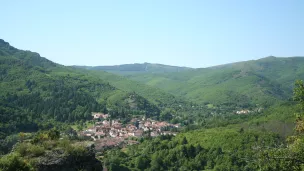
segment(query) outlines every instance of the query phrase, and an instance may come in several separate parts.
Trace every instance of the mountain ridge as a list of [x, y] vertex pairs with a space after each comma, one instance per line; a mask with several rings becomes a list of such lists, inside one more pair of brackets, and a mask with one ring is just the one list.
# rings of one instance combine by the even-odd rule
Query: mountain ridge
[[[115, 73], [115, 74], [126, 75], [126, 74], [122, 72], [133, 71], [145, 71], [145, 66], [153, 65], [161, 67], [171, 67], [175, 69], [175, 71], [170, 71], [173, 72], [179, 72], [196, 70], [205, 69], [217, 68], [230, 66], [248, 62], [267, 61], [271, 61], [283, 59], [292, 58], [304, 58], [304, 56], [296, 56], [284, 57], [270, 56], [266, 56], [268, 57], [264, 57], [257, 59], [253, 59], [228, 63], [222, 64], [206, 67], [198, 67], [192, 68], [194, 67], [189, 67], [173, 65], [157, 63], [148, 63], [150, 62], [138, 63], [123, 64], [113, 65], [99, 65], [95, 66], [85, 65], [71, 65], [71, 67], [87, 69], [92, 70], [103, 70], [103, 71]], [[156, 73], [169, 73], [171, 72], [169, 71], [165, 72], [162, 71], [158, 72], [153, 72]], [[136, 68], [138, 66], [140, 66], [143, 68]], [[116, 71], [122, 71], [120, 72], [114, 72]], [[134, 67], [136, 67], [135, 68], [131, 68]]]
[[74, 65], [71, 67], [82, 68], [92, 70], [102, 70], [108, 72], [110, 72], [116, 74], [124, 75], [133, 74], [152, 73], [165, 73], [176, 72], [180, 72], [188, 70], [192, 70], [195, 68], [176, 66], [169, 65], [154, 63], [148, 63], [147, 62], [143, 63], [125, 64], [119, 65], [99, 66], [80, 66]]

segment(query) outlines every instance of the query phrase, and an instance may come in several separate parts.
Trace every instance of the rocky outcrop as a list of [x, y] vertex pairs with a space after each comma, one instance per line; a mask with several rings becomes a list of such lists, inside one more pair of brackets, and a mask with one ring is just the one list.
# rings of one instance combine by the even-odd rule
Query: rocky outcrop
[[80, 152], [70, 153], [70, 154], [61, 149], [55, 149], [46, 153], [45, 155], [37, 159], [36, 167], [38, 171], [77, 171], [75, 170], [93, 171], [102, 170], [102, 165], [100, 161], [95, 158], [95, 151], [94, 144], [90, 143], [86, 145], [86, 149], [84, 152], [78, 153]]

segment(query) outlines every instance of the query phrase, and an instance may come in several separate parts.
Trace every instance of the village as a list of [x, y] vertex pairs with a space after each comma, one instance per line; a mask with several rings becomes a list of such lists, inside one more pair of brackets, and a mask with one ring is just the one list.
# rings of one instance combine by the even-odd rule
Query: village
[[263, 108], [259, 107], [257, 108], [252, 110], [244, 109], [236, 111], [235, 113], [239, 115], [247, 114], [254, 113], [258, 113], [262, 112]]
[[94, 139], [97, 150], [103, 149], [109, 147], [119, 146], [123, 144], [127, 144], [128, 145], [137, 143], [137, 141], [132, 140], [132, 137], [140, 138], [145, 135], [151, 137], [156, 137], [162, 135], [176, 135], [176, 132], [170, 131], [168, 130], [173, 130], [179, 128], [179, 124], [171, 124], [167, 122], [163, 121], [157, 121], [147, 118], [134, 118], [127, 124], [122, 124], [119, 119], [115, 119], [111, 120], [109, 114], [99, 113], [92, 113], [93, 118], [94, 122], [93, 126], [86, 129], [86, 130], [79, 132], [80, 135], [84, 137]]

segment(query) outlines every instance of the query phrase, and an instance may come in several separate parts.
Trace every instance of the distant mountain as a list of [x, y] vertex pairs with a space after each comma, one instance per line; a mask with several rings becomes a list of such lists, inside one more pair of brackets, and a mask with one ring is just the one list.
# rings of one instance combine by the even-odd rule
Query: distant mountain
[[234, 105], [246, 107], [247, 106], [264, 105], [268, 105], [288, 99], [292, 96], [292, 90], [295, 79], [304, 79], [304, 57], [298, 57], [280, 58], [271, 56], [257, 60], [245, 61], [207, 68], [193, 69], [180, 72], [160, 73], [124, 74], [122, 75], [127, 75], [127, 78], [144, 83], [150, 86], [156, 87], [175, 95], [181, 96], [198, 103], [205, 103]]
[[145, 63], [139, 64], [141, 63], [136, 63], [134, 64], [128, 64], [109, 66], [94, 66], [96, 67], [88, 66], [73, 66], [75, 67], [87, 69], [92, 70], [100, 70], [121, 75], [129, 75], [147, 73], [172, 73], [185, 71], [189, 70], [193, 70], [193, 68], [184, 67], [172, 66], [160, 64]]

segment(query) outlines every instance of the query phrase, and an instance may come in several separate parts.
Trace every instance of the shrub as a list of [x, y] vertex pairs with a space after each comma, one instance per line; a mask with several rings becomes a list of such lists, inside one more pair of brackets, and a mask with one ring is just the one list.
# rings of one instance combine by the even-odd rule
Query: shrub
[[43, 132], [40, 132], [36, 134], [33, 138], [31, 142], [35, 144], [40, 143], [44, 141], [49, 140], [48, 134]]
[[71, 146], [71, 141], [67, 139], [63, 139], [59, 141], [58, 146], [63, 148], [64, 149], [70, 148]]
[[44, 147], [36, 145], [30, 145], [28, 149], [28, 154], [34, 157], [37, 157], [42, 155], [46, 152], [45, 151]]
[[0, 170], [9, 171], [28, 171], [32, 170], [31, 166], [20, 158], [19, 155], [15, 154], [16, 153], [12, 153], [10, 154], [5, 156], [1, 158], [0, 159]]
[[20, 154], [20, 156], [30, 156], [37, 157], [42, 155], [46, 152], [45, 151], [44, 147], [37, 145], [33, 145], [29, 143], [21, 143], [19, 144], [18, 144], [16, 148], [16, 152]]
[[29, 144], [27, 143], [21, 143], [17, 144], [17, 145], [15, 149], [15, 151], [21, 155], [22, 156], [26, 156], [28, 151], [27, 150], [29, 146]]
[[50, 139], [53, 140], [58, 140], [60, 137], [60, 132], [56, 129], [52, 129], [50, 130], [49, 130], [47, 134]]
[[69, 155], [70, 154], [74, 156], [85, 156], [87, 151], [87, 150], [84, 146], [80, 145], [74, 145], [73, 148], [69, 151]]
[[56, 141], [48, 140], [49, 141], [44, 141], [42, 144], [45, 149], [49, 150], [53, 149], [57, 146], [57, 142]]

